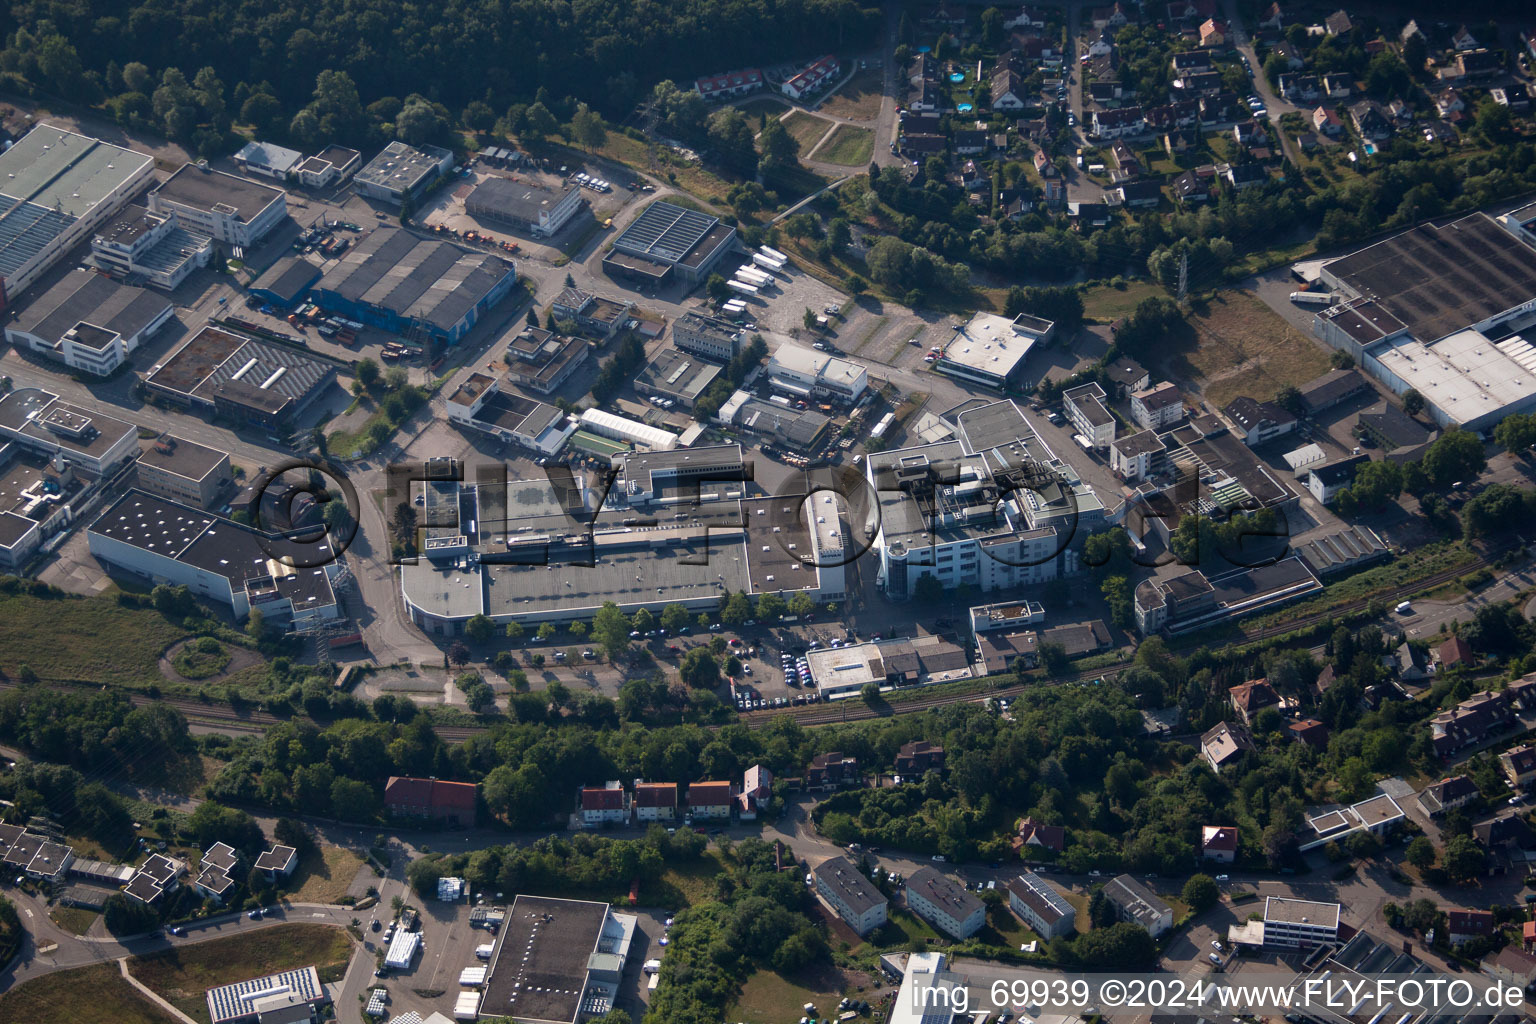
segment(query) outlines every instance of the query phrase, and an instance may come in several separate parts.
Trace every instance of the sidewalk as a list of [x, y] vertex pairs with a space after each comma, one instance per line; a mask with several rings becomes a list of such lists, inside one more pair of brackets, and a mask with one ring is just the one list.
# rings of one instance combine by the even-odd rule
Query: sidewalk
[[122, 958], [117, 961], [122, 977], [135, 989], [147, 999], [182, 1024], [198, 1024], [192, 1018], [185, 1014], [133, 977], [129, 972], [127, 966], [127, 958]]

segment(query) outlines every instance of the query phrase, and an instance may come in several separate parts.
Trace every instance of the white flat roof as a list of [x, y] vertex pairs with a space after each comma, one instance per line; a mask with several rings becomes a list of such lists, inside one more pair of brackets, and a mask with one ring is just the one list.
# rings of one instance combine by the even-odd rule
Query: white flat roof
[[1475, 330], [1465, 329], [1428, 346], [1407, 336], [1390, 341], [1381, 351], [1369, 353], [1389, 371], [1457, 423], [1471, 422], [1536, 398], [1536, 350], [1517, 335], [1496, 344]]
[[1018, 327], [1011, 318], [979, 311], [942, 346], [944, 361], [1004, 378], [1024, 360], [1040, 334]]

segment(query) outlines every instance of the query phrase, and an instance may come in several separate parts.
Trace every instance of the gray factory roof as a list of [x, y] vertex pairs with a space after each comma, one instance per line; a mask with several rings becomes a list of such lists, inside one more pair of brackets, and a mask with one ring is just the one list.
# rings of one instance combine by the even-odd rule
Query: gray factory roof
[[303, 294], [321, 275], [320, 267], [302, 257], [289, 255], [280, 258], [265, 270], [252, 284], [250, 288], [269, 291], [288, 304], [296, 303]]
[[77, 270], [68, 274], [24, 308], [15, 319], [14, 329], [35, 335], [49, 342], [56, 342], [78, 323], [83, 322], [131, 338], [163, 314], [170, 304], [164, 296], [147, 290], [120, 284], [106, 277], [87, 271]]
[[497, 256], [470, 252], [442, 242], [424, 240], [400, 229], [381, 228], [364, 238], [324, 275], [316, 288], [335, 294], [346, 300], [387, 310], [397, 315], [425, 321], [446, 331], [455, 327], [512, 269]]
[[125, 436], [136, 431], [131, 424], [64, 403], [55, 394], [34, 388], [19, 388], [0, 398], [0, 426], [56, 446], [60, 449], [99, 459]]
[[68, 227], [153, 162], [151, 157], [41, 123], [0, 156], [0, 274], [11, 275], [49, 246]]
[[316, 967], [310, 966], [209, 989], [206, 994], [209, 1016], [213, 1024], [256, 1014], [253, 1002], [269, 995], [277, 994], [292, 995], [305, 1000], [321, 1000], [325, 998], [325, 992], [319, 981]]
[[609, 910], [608, 904], [519, 895], [504, 919], [501, 938], [487, 981], [481, 1009], [484, 1014], [532, 1021], [575, 1022], [585, 987], [590, 959], [596, 951]]
[[229, 457], [223, 452], [166, 433], [141, 452], [139, 463], [191, 480], [201, 481], [220, 466]]
[[644, 210], [614, 241], [613, 245], [616, 250], [672, 264], [682, 262], [718, 225], [718, 219], [710, 215], [678, 206], [663, 200], [657, 200]]
[[1431, 342], [1529, 301], [1536, 293], [1536, 253], [1485, 213], [1476, 213], [1444, 225], [1423, 224], [1326, 264], [1325, 271], [1361, 296], [1375, 300], [1423, 342]]
[[285, 193], [280, 189], [259, 183], [247, 178], [187, 163], [153, 191], [153, 195], [162, 200], [205, 212], [229, 213], [248, 224], [275, 202], [285, 201]]
[[635, 386], [669, 395], [678, 395], [691, 402], [704, 392], [723, 373], [723, 367], [674, 348], [663, 348], [635, 377]]
[[574, 192], [578, 191], [577, 186], [569, 186], [562, 191], [546, 188], [527, 182], [492, 176], [478, 184], [465, 202], [471, 213], [476, 212], [475, 207], [491, 211], [502, 216], [537, 224], [541, 214], [547, 214]]
[[153, 385], [212, 403], [215, 394], [236, 395], [244, 404], [280, 406], [288, 401], [303, 403], [313, 390], [329, 380], [334, 368], [285, 346], [247, 339], [209, 325], [189, 340], [145, 379]]
[[414, 148], [396, 140], [390, 144], [356, 173], [356, 180], [392, 191], [411, 192], [439, 167], [447, 153], [434, 147]]

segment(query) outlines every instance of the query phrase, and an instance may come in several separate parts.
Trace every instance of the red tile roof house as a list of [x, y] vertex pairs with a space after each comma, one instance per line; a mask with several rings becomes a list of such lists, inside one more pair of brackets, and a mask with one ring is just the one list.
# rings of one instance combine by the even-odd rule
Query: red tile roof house
[[1494, 918], [1491, 911], [1470, 909], [1453, 909], [1447, 909], [1448, 925], [1447, 929], [1450, 941], [1454, 945], [1459, 945], [1474, 938], [1490, 936], [1494, 930]]
[[743, 820], [754, 820], [760, 806], [765, 805], [771, 797], [772, 773], [761, 765], [754, 765], [744, 773], [742, 790], [737, 797], [739, 817]]
[[1435, 654], [1436, 660], [1442, 669], [1450, 669], [1460, 667], [1476, 667], [1476, 656], [1469, 644], [1459, 636], [1453, 636], [1437, 646]]
[[1234, 862], [1238, 844], [1238, 832], [1234, 826], [1215, 826], [1207, 825], [1202, 827], [1202, 858], [1228, 864]]
[[394, 817], [407, 818], [422, 818], [450, 825], [467, 827], [475, 825], [477, 785], [473, 783], [453, 782], [427, 778], [403, 777], [389, 777], [384, 792], [384, 805], [386, 813]]
[[1278, 696], [1266, 679], [1257, 679], [1232, 687], [1229, 694], [1233, 707], [1246, 725], [1252, 726], [1254, 718], [1263, 708], [1277, 706], [1280, 702]]
[[693, 819], [729, 819], [735, 798], [733, 782], [723, 780], [694, 782], [688, 786], [688, 811]]
[[1293, 723], [1288, 726], [1290, 734], [1294, 740], [1319, 748], [1325, 748], [1328, 740], [1328, 730], [1325, 724], [1316, 719], [1309, 718]]
[[649, 783], [636, 780], [633, 789], [632, 806], [635, 822], [664, 821], [675, 821], [678, 802], [677, 783]]
[[1019, 823], [1018, 836], [1016, 845], [1022, 857], [1027, 854], [1023, 847], [1033, 847], [1037, 849], [1046, 849], [1059, 853], [1065, 849], [1065, 829], [1059, 826], [1048, 825], [1037, 822], [1030, 818], [1025, 818]]
[[601, 787], [583, 787], [579, 794], [579, 809], [583, 827], [593, 828], [611, 824], [622, 825], [627, 821], [629, 809], [627, 797], [621, 782], [614, 780]]

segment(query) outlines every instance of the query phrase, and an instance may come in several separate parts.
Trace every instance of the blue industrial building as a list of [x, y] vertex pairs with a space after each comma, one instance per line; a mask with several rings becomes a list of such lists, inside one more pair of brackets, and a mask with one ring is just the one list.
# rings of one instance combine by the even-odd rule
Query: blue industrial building
[[329, 312], [397, 334], [407, 334], [418, 328], [448, 345], [460, 340], [489, 308], [506, 296], [517, 280], [514, 265], [495, 255], [470, 252], [445, 242], [423, 239], [401, 229], [379, 228], [350, 249], [313, 287], [310, 298]]

